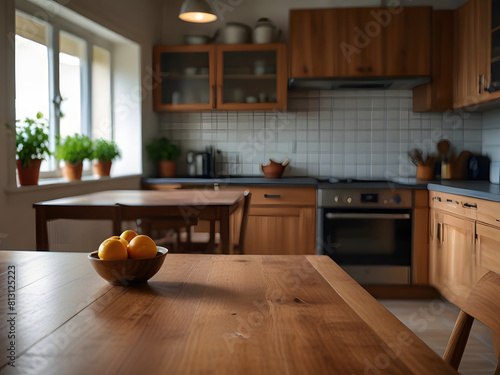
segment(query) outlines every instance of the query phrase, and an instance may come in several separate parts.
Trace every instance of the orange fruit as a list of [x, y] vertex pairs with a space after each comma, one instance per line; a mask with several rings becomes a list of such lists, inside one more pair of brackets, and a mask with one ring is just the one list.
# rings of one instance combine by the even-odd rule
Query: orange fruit
[[132, 239], [138, 235], [137, 233], [132, 230], [125, 230], [119, 237], [123, 239], [129, 243]]
[[155, 243], [149, 236], [145, 235], [138, 235], [130, 241], [127, 249], [129, 258], [136, 259], [148, 258], [152, 258], [156, 256], [157, 252], [157, 248]]
[[113, 238], [109, 238], [102, 242], [98, 250], [98, 258], [105, 260], [118, 260], [127, 259], [128, 254], [127, 253], [127, 247], [123, 243], [123, 242], [118, 239]]
[[119, 236], [113, 236], [108, 239], [116, 239], [120, 241], [125, 247], [125, 249], [128, 245], [128, 241], [127, 241]]

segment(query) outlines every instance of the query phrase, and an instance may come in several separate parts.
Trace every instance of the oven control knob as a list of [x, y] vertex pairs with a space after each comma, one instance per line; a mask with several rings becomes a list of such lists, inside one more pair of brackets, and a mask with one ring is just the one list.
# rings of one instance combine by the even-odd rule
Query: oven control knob
[[334, 200], [337, 204], [339, 202], [340, 198], [337, 194], [334, 198]]
[[352, 201], [352, 198], [351, 197], [347, 197], [346, 201], [349, 205]]
[[398, 195], [397, 195], [393, 197], [392, 200], [393, 203], [398, 204], [401, 202], [401, 197]]

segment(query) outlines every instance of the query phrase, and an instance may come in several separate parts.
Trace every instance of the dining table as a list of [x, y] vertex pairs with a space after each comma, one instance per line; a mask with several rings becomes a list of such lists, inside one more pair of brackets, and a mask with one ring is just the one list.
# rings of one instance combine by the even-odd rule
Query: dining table
[[138, 213], [137, 219], [146, 217], [153, 218], [174, 218], [178, 220], [188, 222], [190, 218], [220, 221], [220, 244], [222, 253], [230, 253], [232, 246], [230, 238], [230, 217], [239, 207], [245, 194], [244, 190], [179, 189], [167, 191], [139, 190], [109, 190], [39, 202], [34, 204], [36, 220], [36, 250], [49, 250], [48, 221], [63, 219], [98, 220], [112, 220], [114, 234], [120, 234], [122, 230], [121, 225], [123, 220], [120, 214], [124, 207], [135, 208]]
[[160, 270], [146, 283], [124, 286], [111, 286], [94, 271], [86, 253], [25, 251], [0, 251], [1, 309], [0, 331], [3, 354], [0, 358], [0, 373], [15, 374], [333, 374], [458, 374], [449, 365], [327, 256], [317, 255], [296, 256], [203, 254], [168, 254]]

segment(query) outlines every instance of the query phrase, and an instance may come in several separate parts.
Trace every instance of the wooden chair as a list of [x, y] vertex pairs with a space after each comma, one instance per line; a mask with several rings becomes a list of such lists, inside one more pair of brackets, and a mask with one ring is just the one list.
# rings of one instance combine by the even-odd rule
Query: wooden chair
[[[447, 347], [443, 357], [444, 361], [450, 364], [457, 371], [463, 355], [469, 335], [474, 319], [478, 320], [490, 328], [496, 335], [500, 334], [500, 275], [493, 272], [489, 272], [480, 279], [476, 285], [462, 307], [458, 317]], [[500, 365], [498, 364], [494, 375], [500, 375]]]
[[[219, 234], [216, 231], [216, 220], [210, 220], [210, 224], [209, 233], [201, 233], [193, 231], [193, 227], [192, 226], [190, 232], [180, 233], [180, 250], [186, 252], [214, 252], [220, 240]], [[244, 243], [248, 218], [248, 212], [251, 200], [251, 192], [245, 191], [241, 205], [242, 209], [238, 243], [233, 246], [234, 252], [242, 254], [244, 253], [243, 246]]]
[[[178, 233], [182, 230], [188, 231], [191, 227], [198, 224], [198, 218], [185, 216], [167, 216], [160, 212], [154, 211], [144, 207], [138, 206], [132, 206], [120, 204], [116, 204], [116, 217], [121, 226], [124, 221], [135, 221], [137, 225], [136, 231], [140, 234], [146, 234], [152, 237], [158, 245], [168, 245], [170, 250], [176, 251], [179, 246], [179, 237]], [[172, 235], [163, 235], [159, 240], [155, 238], [155, 232], [158, 228], [169, 229], [173, 231]]]

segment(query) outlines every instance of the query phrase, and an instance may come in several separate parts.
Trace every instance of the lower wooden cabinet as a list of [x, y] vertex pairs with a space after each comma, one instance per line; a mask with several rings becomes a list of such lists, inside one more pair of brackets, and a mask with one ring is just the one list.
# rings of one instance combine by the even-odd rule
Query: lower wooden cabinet
[[244, 246], [245, 254], [253, 254], [292, 255], [315, 254], [315, 225], [316, 211], [315, 207], [251, 207], [249, 213], [247, 228], [247, 234]]
[[492, 225], [481, 222], [477, 219], [486, 218], [491, 219], [491, 213], [495, 211], [499, 213], [500, 203], [447, 194], [430, 192], [429, 262], [429, 276], [430, 284], [436, 288], [449, 301], [460, 307], [468, 296], [474, 286], [488, 270], [500, 273], [500, 228]]
[[316, 188], [310, 187], [250, 187], [249, 189], [252, 194], [252, 199], [248, 217], [247, 230], [244, 246], [245, 254], [292, 255], [315, 254], [316, 240]]
[[[254, 255], [314, 255], [316, 247], [316, 187], [240, 186], [230, 185], [218, 187], [222, 189], [247, 190], [252, 193], [244, 245], [244, 253]], [[241, 217], [236, 211], [232, 227], [236, 230], [232, 234], [232, 238], [236, 239], [239, 235], [238, 228]]]
[[444, 297], [459, 306], [463, 303], [477, 280], [475, 245], [474, 243], [475, 235], [474, 221], [469, 219], [465, 219], [441, 212], [438, 210], [432, 210], [433, 236], [430, 247], [431, 259], [431, 271], [430, 276], [431, 284], [437, 288]]

